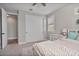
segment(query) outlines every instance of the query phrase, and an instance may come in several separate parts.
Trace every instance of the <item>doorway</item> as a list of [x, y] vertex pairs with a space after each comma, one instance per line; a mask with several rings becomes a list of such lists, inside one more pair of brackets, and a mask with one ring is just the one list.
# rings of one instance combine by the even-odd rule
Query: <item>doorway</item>
[[18, 24], [17, 15], [13, 15], [9, 14], [7, 16], [7, 37], [8, 39], [7, 40], [8, 44], [17, 44], [18, 42]]

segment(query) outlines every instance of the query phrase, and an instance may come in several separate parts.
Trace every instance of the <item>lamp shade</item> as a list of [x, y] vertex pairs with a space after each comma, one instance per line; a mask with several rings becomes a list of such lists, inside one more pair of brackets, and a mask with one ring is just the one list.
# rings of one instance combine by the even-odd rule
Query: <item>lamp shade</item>
[[67, 32], [67, 29], [65, 28], [61, 31], [63, 32]]

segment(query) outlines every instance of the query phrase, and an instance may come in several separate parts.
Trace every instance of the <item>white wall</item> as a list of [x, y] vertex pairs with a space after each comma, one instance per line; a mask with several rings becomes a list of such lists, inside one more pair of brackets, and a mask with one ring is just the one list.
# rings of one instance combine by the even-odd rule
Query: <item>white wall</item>
[[7, 23], [9, 24], [7, 24], [8, 36], [8, 40], [17, 39], [17, 17], [12, 15], [11, 15], [7, 17]]
[[78, 29], [79, 25], [76, 25], [76, 19], [79, 18], [79, 16], [75, 15], [73, 14], [75, 14], [74, 10], [76, 10], [74, 9], [79, 7], [79, 4], [72, 4], [70, 5], [69, 5], [60, 9], [55, 12], [54, 12], [56, 24], [56, 33], [60, 33], [60, 32], [63, 28], [67, 28], [71, 30], [71, 29], [75, 30]]
[[25, 34], [25, 14], [23, 13], [26, 13], [22, 11], [18, 11], [18, 42], [19, 44], [23, 44], [26, 43]]

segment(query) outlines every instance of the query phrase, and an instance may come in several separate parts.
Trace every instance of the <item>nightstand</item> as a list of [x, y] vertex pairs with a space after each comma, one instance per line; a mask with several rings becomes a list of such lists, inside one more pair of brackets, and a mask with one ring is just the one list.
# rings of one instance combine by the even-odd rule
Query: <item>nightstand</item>
[[49, 39], [53, 41], [58, 39], [65, 38], [65, 37], [60, 34], [50, 34], [49, 37]]

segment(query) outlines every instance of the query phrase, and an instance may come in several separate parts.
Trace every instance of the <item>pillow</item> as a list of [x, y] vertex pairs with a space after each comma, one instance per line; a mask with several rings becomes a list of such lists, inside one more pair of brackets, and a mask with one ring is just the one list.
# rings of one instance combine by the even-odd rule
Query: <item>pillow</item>
[[69, 32], [68, 35], [68, 39], [71, 39], [76, 40], [78, 36], [78, 34], [77, 33], [73, 31], [74, 32]]
[[79, 36], [78, 34], [77, 39], [79, 42]]

